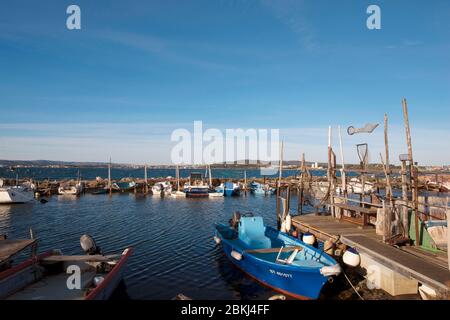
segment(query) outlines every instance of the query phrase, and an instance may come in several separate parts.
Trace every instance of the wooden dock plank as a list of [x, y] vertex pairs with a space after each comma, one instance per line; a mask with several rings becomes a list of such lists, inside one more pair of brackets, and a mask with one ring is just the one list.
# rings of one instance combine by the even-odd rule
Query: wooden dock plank
[[4, 240], [0, 240], [0, 262], [6, 261], [7, 260], [11, 258], [11, 256], [15, 255], [16, 254], [35, 243], [37, 241], [32, 239], [16, 240], [2, 239]]
[[417, 256], [367, 237], [363, 235], [346, 235], [340, 239], [345, 244], [355, 248], [361, 252], [369, 255], [375, 260], [403, 275], [415, 279], [424, 284], [443, 291], [447, 294], [450, 292], [450, 271], [426, 260]]
[[381, 239], [381, 236], [377, 235], [374, 227], [364, 228], [360, 228], [354, 224], [344, 221], [340, 221], [330, 216], [302, 215], [293, 217], [292, 220], [293, 225], [304, 232], [311, 232], [322, 240], [328, 240], [337, 241], [342, 235], [363, 234], [369, 237], [377, 239]]

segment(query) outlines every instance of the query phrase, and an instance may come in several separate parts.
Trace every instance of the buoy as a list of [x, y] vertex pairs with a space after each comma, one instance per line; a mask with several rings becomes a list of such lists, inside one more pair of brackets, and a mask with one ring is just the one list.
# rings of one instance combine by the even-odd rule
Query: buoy
[[214, 236], [214, 240], [217, 245], [219, 245], [221, 243], [221, 239], [217, 236]]
[[242, 254], [234, 250], [232, 250], [231, 253], [231, 255], [234, 259], [239, 261], [242, 260]]
[[289, 213], [286, 217], [285, 222], [285, 226], [288, 233], [290, 231], [292, 226], [292, 222], [290, 214]]
[[287, 231], [286, 228], [286, 221], [283, 221], [280, 228], [280, 231], [284, 233]]
[[352, 248], [350, 248], [346, 250], [343, 256], [343, 262], [347, 265], [351, 266], [352, 267], [358, 267], [361, 261], [359, 253], [354, 249]]
[[279, 294], [275, 295], [274, 295], [268, 298], [268, 300], [286, 300], [286, 296]]
[[94, 286], [96, 287], [104, 281], [104, 277], [102, 276], [96, 276], [93, 278]]
[[39, 192], [35, 192], [35, 198], [39, 198], [40, 197], [40, 193]]
[[302, 238], [302, 241], [307, 244], [312, 245], [314, 244], [316, 240], [314, 235], [310, 233], [305, 233]]

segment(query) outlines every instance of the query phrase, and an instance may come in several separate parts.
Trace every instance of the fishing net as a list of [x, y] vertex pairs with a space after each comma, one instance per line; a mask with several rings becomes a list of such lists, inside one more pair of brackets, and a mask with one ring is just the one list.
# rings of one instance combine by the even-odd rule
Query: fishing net
[[369, 144], [366, 143], [362, 144], [357, 144], [357, 150], [358, 156], [362, 165], [365, 167], [368, 163], [369, 158], [368, 145]]

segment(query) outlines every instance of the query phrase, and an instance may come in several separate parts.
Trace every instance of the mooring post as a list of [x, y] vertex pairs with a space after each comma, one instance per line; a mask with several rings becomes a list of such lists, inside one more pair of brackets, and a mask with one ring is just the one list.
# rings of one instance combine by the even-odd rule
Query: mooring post
[[283, 150], [284, 146], [282, 140], [280, 148], [279, 167], [279, 175], [277, 185], [277, 192], [276, 207], [277, 213], [276, 211], [277, 217], [277, 222], [278, 230], [280, 230], [281, 226], [281, 219], [280, 208], [281, 182], [282, 176], [283, 156]]
[[448, 248], [450, 248], [450, 232], [448, 232], [448, 229], [450, 225], [450, 213], [448, 207], [449, 199], [450, 198], [446, 197], [446, 208], [447, 226], [447, 249], [448, 263], [448, 267], [450, 271], [450, 255], [448, 251]]
[[112, 190], [111, 175], [111, 157], [108, 165], [108, 180], [109, 196], [113, 195], [112, 194]]
[[297, 195], [298, 197], [298, 209], [297, 207], [298, 214], [302, 215], [303, 213], [304, 193], [304, 176], [306, 172], [305, 165], [305, 153], [302, 153], [301, 163], [301, 167], [300, 170], [301, 170], [299, 194]]
[[416, 238], [415, 245], [420, 247], [419, 224], [420, 224], [418, 208], [418, 192], [417, 173], [414, 162], [413, 157], [410, 128], [407, 102], [405, 98], [403, 98], [402, 103], [404, 118], [404, 122], [406, 134], [406, 138], [408, 150], [408, 158], [410, 165], [410, 174], [412, 194], [412, 199], [414, 207], [415, 221], [415, 234]]
[[144, 190], [143, 188], [145, 194], [149, 193], [148, 192], [148, 183], [147, 168], [147, 164], [145, 164], [144, 169], [144, 181], [145, 185]]
[[392, 190], [390, 176], [390, 163], [389, 152], [388, 131], [388, 117], [386, 113], [384, 116], [384, 130], [385, 150], [386, 170], [385, 175], [386, 173], [386, 197], [389, 201], [390, 205], [392, 205]]
[[402, 207], [402, 223], [405, 237], [409, 237], [409, 210], [408, 195], [408, 191], [407, 172], [406, 161], [404, 160], [402, 161], [401, 162], [401, 169], [402, 193], [402, 197], [404, 204]]
[[[346, 197], [347, 199], [347, 192], [346, 179], [345, 164], [343, 148], [343, 144], [341, 131], [341, 127], [339, 125], [338, 128], [339, 138], [340, 148], [341, 168], [341, 175], [342, 191], [345, 199]], [[345, 202], [346, 203], [347, 203], [346, 199]]]

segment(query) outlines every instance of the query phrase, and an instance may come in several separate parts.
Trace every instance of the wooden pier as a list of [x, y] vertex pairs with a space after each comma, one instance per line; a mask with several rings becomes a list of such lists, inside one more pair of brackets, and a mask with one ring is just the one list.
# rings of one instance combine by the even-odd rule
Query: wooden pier
[[316, 238], [322, 241], [330, 241], [339, 248], [351, 247], [357, 249], [359, 253], [365, 255], [378, 264], [408, 279], [412, 279], [437, 291], [439, 295], [446, 298], [450, 297], [450, 271], [446, 268], [445, 263], [446, 257], [436, 253], [434, 254], [416, 247], [410, 247], [406, 246], [401, 249], [382, 242], [382, 237], [376, 234], [376, 229], [372, 226], [359, 226], [353, 223], [343, 220], [337, 219], [331, 216], [317, 215], [308, 215], [296, 216], [292, 218], [292, 222], [293, 226], [303, 233], [308, 232], [314, 234]]

